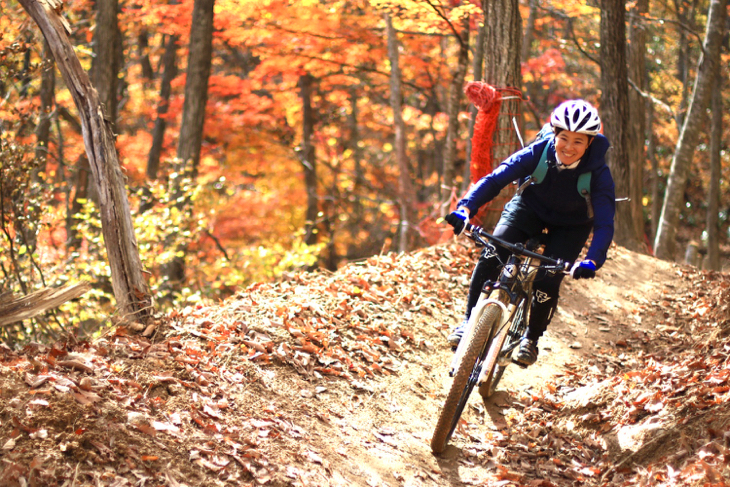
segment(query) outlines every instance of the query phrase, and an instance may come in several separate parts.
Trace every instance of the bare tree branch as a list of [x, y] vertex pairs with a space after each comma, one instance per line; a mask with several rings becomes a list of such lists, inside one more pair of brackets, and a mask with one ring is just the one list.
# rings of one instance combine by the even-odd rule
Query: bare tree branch
[[656, 105], [660, 106], [665, 109], [672, 118], [676, 120], [676, 116], [671, 107], [667, 104], [661, 100], [653, 96], [649, 93], [642, 91], [635, 83], [631, 78], [628, 78], [628, 81], [631, 87], [641, 96], [649, 100]]
[[0, 298], [0, 326], [5, 326], [20, 321], [32, 318], [50, 309], [56, 308], [66, 302], [82, 295], [90, 289], [90, 285], [86, 282], [82, 282], [58, 288], [46, 288], [16, 299], [4, 293]]

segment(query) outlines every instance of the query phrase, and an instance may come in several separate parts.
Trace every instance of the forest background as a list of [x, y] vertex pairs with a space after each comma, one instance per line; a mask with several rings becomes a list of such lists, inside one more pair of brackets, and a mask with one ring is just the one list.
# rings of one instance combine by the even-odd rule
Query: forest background
[[[114, 137], [139, 254], [150, 302], [158, 309], [225, 298], [251, 284], [281, 278], [299, 268], [334, 270], [345, 263], [389, 251], [405, 251], [436, 243], [451, 235], [438, 221], [479, 175], [487, 172], [537, 132], [554, 106], [566, 99], [582, 97], [598, 106], [613, 147], [608, 160], [617, 183], [618, 208], [616, 241], [622, 246], [719, 270], [727, 263], [730, 202], [726, 126], [728, 46], [726, 1], [713, 0], [612, 2], [552, 1], [346, 1], [120, 0], [53, 2], [40, 2], [64, 21], [73, 50], [95, 89]], [[0, 328], [4, 342], [57, 337], [68, 331], [92, 334], [125, 314], [118, 311], [99, 205], [99, 191], [84, 143], [84, 121], [43, 36], [27, 11], [36, 0], [0, 0], [0, 298], [83, 280], [92, 283], [92, 291], [50, 313]], [[471, 141], [478, 109], [463, 95], [466, 81], [485, 80], [502, 96], [487, 162], [472, 156]], [[494, 221], [510, 189], [480, 214], [485, 226]]]

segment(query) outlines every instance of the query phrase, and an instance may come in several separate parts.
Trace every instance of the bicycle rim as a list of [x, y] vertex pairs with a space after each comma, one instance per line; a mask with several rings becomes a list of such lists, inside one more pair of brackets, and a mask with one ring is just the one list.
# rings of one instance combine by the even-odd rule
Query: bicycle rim
[[463, 339], [469, 339], [466, 351], [459, 364], [444, 405], [441, 411], [431, 442], [431, 448], [434, 453], [440, 453], [444, 451], [456, 427], [481, 370], [482, 360], [487, 349], [496, 323], [501, 314], [501, 309], [495, 305], [490, 305], [485, 308], [471, 334]]

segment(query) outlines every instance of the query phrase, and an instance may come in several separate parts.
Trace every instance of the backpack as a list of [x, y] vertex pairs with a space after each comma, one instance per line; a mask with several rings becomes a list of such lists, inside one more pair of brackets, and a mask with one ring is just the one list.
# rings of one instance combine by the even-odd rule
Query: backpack
[[[521, 194], [528, 185], [535, 184], [540, 184], [544, 179], [548, 170], [547, 155], [549, 144], [546, 144], [542, 152], [540, 159], [536, 168], [532, 174], [517, 190], [516, 194]], [[577, 189], [579, 193], [586, 201], [588, 208], [588, 214], [589, 218], [593, 219], [593, 210], [590, 195], [591, 172], [587, 172], [579, 175], [577, 183]], [[535, 139], [532, 143], [534, 143], [552, 136], [552, 129], [550, 124], [545, 124], [537, 135]]]

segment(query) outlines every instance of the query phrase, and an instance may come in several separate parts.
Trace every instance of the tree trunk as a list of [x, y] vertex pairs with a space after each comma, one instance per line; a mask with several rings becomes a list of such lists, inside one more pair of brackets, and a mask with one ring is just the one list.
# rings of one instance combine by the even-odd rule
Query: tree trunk
[[395, 133], [395, 150], [397, 163], [399, 171], [399, 191], [400, 219], [399, 252], [405, 252], [409, 249], [410, 227], [413, 221], [412, 203], [414, 200], [409, 163], [407, 159], [405, 125], [402, 114], [401, 76], [399, 62], [398, 42], [390, 14], [385, 14], [388, 54], [391, 66], [390, 83], [390, 102], [393, 113]]
[[[511, 88], [519, 90], [522, 85], [520, 66], [521, 40], [521, 19], [517, 0], [484, 0], [483, 7], [486, 26], [484, 50], [485, 82], [499, 88]], [[513, 125], [512, 117], [520, 117], [520, 102], [515, 94], [505, 93], [498, 117], [497, 125], [493, 137], [492, 169], [496, 168], [500, 163], [521, 147]], [[484, 228], [490, 228], [497, 222], [504, 204], [513, 195], [515, 188], [509, 184], [488, 206], [486, 214], [482, 214], [481, 220]]]
[[629, 110], [628, 129], [628, 144], [629, 189], [628, 194], [630, 201], [622, 204], [630, 205], [631, 220], [634, 226], [633, 233], [639, 240], [639, 248], [644, 248], [644, 243], [643, 186], [643, 170], [646, 159], [645, 151], [646, 129], [646, 100], [642, 93], [647, 92], [646, 47], [646, 24], [640, 20], [648, 13], [649, 0], [638, 0], [632, 9], [629, 35], [628, 64], [628, 76], [642, 92], [638, 94], [637, 90], [629, 90], [628, 95]]
[[[118, 17], [119, 9], [118, 0], [96, 1], [96, 27], [94, 31], [94, 55], [91, 68], [91, 80], [99, 95], [105, 119], [109, 122], [113, 133], [117, 134], [118, 96], [120, 67], [122, 63], [123, 51], [121, 47], [121, 33], [118, 23]], [[95, 186], [87, 187], [91, 179], [87, 176], [90, 171], [87, 159], [82, 157], [78, 161], [77, 167], [79, 172], [87, 172], [86, 176], [76, 179], [85, 186], [76, 188], [76, 194], [84, 198], [90, 198], [96, 203], [98, 198]]]
[[143, 275], [122, 174], [110, 124], [103, 118], [101, 104], [97, 93], [81, 65], [67, 36], [68, 26], [57, 13], [35, 0], [19, 0], [22, 6], [39, 26], [49, 45], [66, 84], [80, 113], [85, 145], [92, 171], [98, 187], [102, 229], [108, 256], [114, 293], [121, 318], [145, 321], [151, 314], [151, 301]]
[[300, 77], [299, 83], [302, 102], [302, 119], [301, 163], [303, 168], [305, 185], [307, 197], [307, 204], [304, 242], [309, 245], [315, 244], [319, 240], [316, 228], [319, 210], [317, 191], [317, 177], [315, 151], [312, 139], [314, 132], [314, 116], [311, 102], [312, 86], [313, 79], [311, 75], [305, 74]]
[[168, 110], [171, 93], [171, 83], [178, 74], [177, 63], [177, 50], [179, 38], [177, 35], [169, 35], [162, 60], [164, 72], [161, 80], [159, 101], [157, 108], [157, 116], [153, 130], [153, 139], [147, 163], [146, 173], [148, 180], [156, 180], [158, 176], [160, 158], [163, 146], [166, 123], [165, 116]]
[[706, 269], [720, 271], [719, 234], [720, 181], [722, 176], [721, 171], [721, 157], [723, 125], [723, 110], [722, 89], [723, 81], [721, 65], [717, 62], [715, 76], [716, 84], [713, 90], [711, 129], [710, 158], [710, 173], [708, 193], [706, 231], [707, 229], [707, 262]]
[[[147, 162], [146, 173], [148, 182], [158, 179], [159, 165], [164, 142], [164, 137], [167, 123], [165, 117], [169, 107], [169, 102], [171, 94], [171, 86], [172, 80], [176, 77], [178, 72], [177, 65], [177, 51], [179, 36], [175, 35], [169, 35], [162, 60], [164, 70], [161, 82], [160, 91], [160, 96], [157, 108], [157, 116], [153, 130], [152, 137], [152, 143]], [[144, 213], [152, 207], [153, 203], [149, 187], [145, 187], [143, 194], [143, 200], [140, 206], [140, 213]]]
[[37, 168], [34, 172], [33, 179], [37, 181], [39, 172], [46, 172], [46, 164], [48, 153], [48, 146], [50, 138], [51, 119], [55, 92], [55, 65], [53, 60], [53, 56], [47, 42], [44, 42], [42, 57], [45, 65], [41, 75], [40, 98], [40, 117], [35, 131], [36, 137], [36, 142], [35, 157], [39, 164]]
[[[605, 134], [611, 142], [613, 148], [607, 153], [608, 162], [616, 187], [617, 195], [631, 197], [631, 169], [628, 149], [630, 138], [625, 122], [629, 119], [628, 81], [626, 49], [625, 0], [602, 0], [601, 5], [601, 80], [602, 94], [601, 98], [602, 118]], [[630, 204], [621, 201], [616, 207], [615, 235], [614, 239], [618, 244], [633, 250], [640, 250], [640, 240], [635, 227]]]
[[183, 112], [177, 153], [181, 166], [178, 172], [183, 173], [189, 170], [193, 178], [197, 177], [202, 141], [208, 90], [208, 83], [211, 69], [214, 10], [215, 0], [195, 0], [192, 16], [187, 74]]
[[719, 61], [720, 49], [725, 25], [726, 7], [726, 0], [711, 0], [703, 49], [704, 54], [700, 58], [693, 94], [672, 161], [657, 235], [655, 241], [655, 253], [657, 257], [667, 260], [674, 259], [676, 248], [675, 238], [681, 209], [684, 204], [683, 200], [693, 155], [698, 141], [700, 129], [706, 116], [705, 112], [709, 102], [714, 83], [716, 70], [715, 66]]
[[532, 40], [533, 38], [539, 0], [529, 0], [529, 15], [525, 25], [521, 53], [521, 59], [523, 62], [528, 60], [530, 56]]
[[650, 162], [652, 178], [651, 179], [651, 242], [654, 242], [657, 233], [658, 223], [660, 216], [662, 204], [662, 194], [660, 190], [660, 177], [657, 156], [656, 158], [655, 140], [653, 128], [654, 110], [653, 103], [649, 103], [648, 108], [647, 125], [649, 129], [648, 134], [648, 144], [647, 151]]
[[677, 77], [680, 81], [682, 85], [682, 92], [677, 117], [678, 126], [682, 127], [685, 116], [685, 111], [689, 94], [689, 74], [690, 52], [690, 44], [687, 29], [694, 29], [695, 19], [698, 0], [691, 0], [691, 2], [684, 0], [676, 0], [674, 1], [678, 24], [678, 42]]
[[138, 34], [137, 43], [139, 61], [142, 72], [142, 77], [148, 81], [152, 81], [154, 77], [154, 73], [149, 56], [149, 37], [147, 29], [142, 28]]
[[72, 174], [73, 186], [75, 189], [69, 199], [69, 204], [67, 208], [66, 223], [67, 234], [66, 245], [67, 252], [70, 253], [77, 251], [81, 246], [83, 242], [83, 236], [77, 231], [77, 227], [82, 219], [76, 216], [82, 211], [83, 202], [89, 199], [88, 193], [90, 168], [88, 160], [85, 154], [80, 154], [75, 165], [75, 170]]
[[[83, 241], [81, 236], [77, 233], [77, 226], [80, 220], [76, 216], [82, 209], [82, 201], [89, 199], [89, 195], [87, 191], [89, 187], [89, 182], [90, 166], [86, 154], [82, 153], [77, 159], [74, 170], [69, 179], [73, 181], [72, 187], [74, 188], [73, 192], [67, 183], [66, 232], [66, 249], [67, 253], [73, 252], [80, 248]], [[83, 132], [81, 124], [68, 110], [61, 106], [57, 106], [56, 111], [57, 118], [63, 118], [75, 133], [83, 136]], [[59, 129], [59, 136], [61, 132]]]
[[[113, 134], [116, 130], [117, 110], [118, 106], [117, 99], [119, 66], [121, 65], [121, 35], [118, 25], [118, 13], [119, 9], [117, 0], [96, 2], [96, 27], [94, 31], [94, 55], [90, 72], [92, 85], [96, 88], [102, 107], [104, 119], [109, 123]], [[76, 166], [75, 188], [73, 192], [74, 198], [71, 204], [71, 214], [67, 216], [67, 222], [72, 222], [71, 226], [75, 225], [75, 216], [82, 205], [75, 200], [88, 198], [98, 204], [98, 197], [97, 190], [93, 185], [89, 186], [91, 180], [88, 175], [91, 170], [88, 159], [84, 157], [79, 157]], [[69, 249], [77, 249], [81, 243], [81, 239], [76, 233], [72, 227], [67, 242]]]
[[119, 8], [117, 0], [96, 1], [97, 12], [96, 17], [96, 27], [94, 31], [94, 55], [91, 70], [92, 82], [98, 93], [101, 102], [104, 108], [104, 115], [111, 124], [112, 130], [116, 129], [118, 76], [120, 63], [119, 54], [119, 44], [121, 40], [118, 24], [118, 14]]
[[[460, 194], [464, 194], [469, 186], [470, 180], [470, 165], [472, 149], [472, 140], [474, 132], [474, 127], [478, 110], [473, 104], [470, 104], [470, 115], [468, 127], [468, 138], [466, 146], [466, 160], [462, 183], [460, 190]], [[483, 77], [484, 47], [486, 27], [486, 23], [482, 23], [479, 29], [475, 45], [472, 65], [473, 81], [481, 81]]]
[[363, 152], [360, 146], [359, 112], [358, 101], [359, 87], [355, 86], [350, 88], [349, 95], [349, 99], [351, 110], [349, 118], [349, 122], [350, 130], [348, 142], [348, 147], [352, 152], [354, 177], [352, 193], [352, 209], [348, 221], [348, 229], [351, 236], [349, 247], [347, 251], [347, 258], [352, 259], [359, 255], [359, 250], [361, 247], [358, 235], [363, 227], [364, 219], [364, 208], [362, 202], [363, 187], [365, 182], [362, 163], [363, 159]]
[[[178, 175], [189, 175], [193, 180], [197, 177], [201, 151], [210, 72], [212, 61], [212, 49], [214, 10], [215, 0], [195, 0], [192, 15], [187, 73], [182, 118], [177, 150], [178, 165], [177, 170]], [[167, 277], [169, 285], [182, 282], [185, 274], [185, 256], [175, 258], [164, 266], [163, 272]], [[181, 184], [184, 177], [179, 177], [175, 180], [173, 192], [178, 195], [182, 194]], [[179, 205], [182, 212], [190, 212], [192, 203], [184, 198]], [[184, 253], [186, 249], [180, 249]]]
[[445, 216], [449, 212], [452, 193], [456, 193], [455, 182], [456, 142], [459, 136], [459, 121], [458, 116], [460, 112], [465, 77], [468, 65], [469, 47], [469, 18], [465, 17], [462, 30], [462, 34], [455, 36], [459, 46], [459, 54], [457, 66], [449, 88], [448, 122], [446, 142], [443, 159], [443, 179], [441, 189], [441, 216]]
[[[41, 83], [39, 96], [40, 100], [40, 113], [38, 122], [35, 130], [36, 140], [35, 157], [37, 165], [32, 169], [31, 178], [32, 183], [41, 183], [40, 174], [46, 172], [47, 166], [48, 148], [50, 139], [51, 119], [53, 112], [53, 105], [55, 97], [55, 64], [48, 44], [44, 40], [44, 47], [42, 53], [44, 67], [41, 74]], [[40, 207], [32, 202], [33, 198], [25, 194], [29, 218], [25, 220], [25, 226], [20, 227], [26, 243], [31, 255], [36, 249], [39, 224], [38, 220]], [[34, 193], [41, 187], [36, 184], [32, 184], [28, 190]]]

